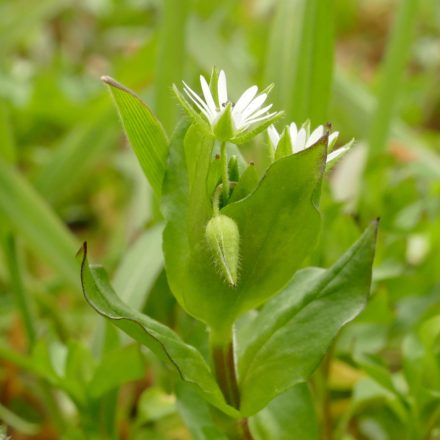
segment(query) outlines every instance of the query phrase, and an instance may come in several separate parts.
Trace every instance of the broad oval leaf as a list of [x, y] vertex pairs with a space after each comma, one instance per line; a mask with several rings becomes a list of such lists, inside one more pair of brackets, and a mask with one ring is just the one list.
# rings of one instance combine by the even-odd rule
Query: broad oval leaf
[[253, 333], [243, 328], [243, 333], [252, 338], [246, 342], [237, 340], [246, 347], [239, 359], [239, 384], [241, 395], [240, 411], [245, 416], [254, 414], [266, 405], [275, 397], [297, 383], [305, 381], [315, 369], [326, 352], [331, 342], [342, 326], [357, 316], [365, 306], [370, 291], [371, 271], [374, 255], [377, 222], [373, 222], [354, 245], [328, 270], [313, 268], [306, 269], [297, 273], [288, 288], [269, 302], [249, 325], [253, 327]]
[[[317, 206], [320, 185], [325, 159], [325, 145], [317, 145], [299, 153], [281, 159], [273, 163], [252, 193], [245, 197], [226, 206], [220, 212], [233, 220], [238, 226], [240, 237], [240, 266], [237, 285], [231, 286], [227, 284], [213, 261], [205, 236], [206, 226], [213, 214], [211, 196], [206, 190], [212, 151], [212, 141], [200, 135], [194, 136], [194, 126], [187, 131], [185, 126], [180, 127], [170, 145], [169, 168], [165, 177], [163, 191], [163, 210], [167, 222], [164, 234], [164, 253], [168, 280], [172, 291], [186, 311], [207, 324], [220, 334], [231, 326], [240, 314], [261, 304], [284, 287], [300, 264], [312, 249], [320, 230], [320, 217]], [[190, 175], [185, 168], [185, 155], [195, 162]]]
[[195, 386], [207, 401], [231, 416], [237, 416], [238, 412], [227, 404], [207, 364], [201, 354], [192, 346], [185, 343], [168, 327], [129, 307], [121, 301], [111, 286], [107, 274], [102, 267], [89, 265], [87, 259], [87, 248], [85, 244], [79, 254], [82, 258], [81, 269], [81, 277], [84, 296], [88, 303], [101, 315], [110, 320], [119, 328], [141, 344], [147, 347], [168, 365], [175, 369], [183, 380]]
[[114, 101], [125, 132], [141, 166], [156, 195], [160, 195], [165, 171], [168, 152], [168, 141], [167, 136], [161, 124], [144, 102], [132, 91], [108, 76], [105, 76], [100, 79], [108, 85]]

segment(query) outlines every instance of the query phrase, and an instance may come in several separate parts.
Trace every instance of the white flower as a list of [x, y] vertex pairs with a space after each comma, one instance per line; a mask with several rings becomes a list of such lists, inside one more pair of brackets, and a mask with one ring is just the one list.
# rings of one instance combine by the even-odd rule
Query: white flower
[[[309, 136], [305, 127], [299, 129], [295, 123], [292, 123], [286, 127], [285, 133], [289, 138], [290, 143], [292, 147], [292, 153], [297, 153], [314, 145], [325, 135], [325, 129], [323, 125], [318, 126]], [[281, 138], [281, 136], [273, 125], [268, 127], [268, 133], [270, 142], [273, 148], [276, 149]], [[343, 147], [329, 153], [327, 157], [327, 163], [335, 159], [348, 150], [348, 147]], [[336, 141], [339, 135], [339, 132], [335, 131], [328, 136], [328, 142], [327, 144], [328, 148], [332, 148]]]
[[[202, 95], [199, 95], [184, 82], [184, 92], [201, 113], [204, 117], [211, 128], [212, 133], [221, 140], [240, 141], [239, 143], [248, 140], [249, 136], [243, 136], [243, 133], [252, 125], [257, 124], [257, 129], [260, 124], [261, 130], [254, 130], [251, 137], [255, 136], [258, 132], [263, 130], [282, 114], [279, 112], [268, 113], [273, 104], [263, 106], [268, 96], [266, 92], [258, 93], [258, 87], [255, 85], [247, 89], [240, 97], [235, 104], [228, 98], [227, 82], [225, 73], [222, 69], [218, 74], [217, 89], [213, 94], [204, 76], [200, 76]], [[194, 118], [193, 108], [184, 102], [175, 87], [176, 94], [184, 107]]]

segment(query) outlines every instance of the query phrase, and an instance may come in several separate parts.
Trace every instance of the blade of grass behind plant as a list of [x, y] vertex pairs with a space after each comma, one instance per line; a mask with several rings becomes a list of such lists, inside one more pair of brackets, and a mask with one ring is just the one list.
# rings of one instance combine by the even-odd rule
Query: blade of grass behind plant
[[402, 91], [401, 83], [406, 64], [411, 47], [411, 42], [413, 35], [417, 17], [417, 8], [420, 0], [400, 0], [394, 25], [389, 38], [385, 57], [382, 68], [380, 83], [377, 100], [368, 140], [369, 142], [369, 151], [370, 159], [385, 148], [392, 121], [395, 114], [399, 95]]
[[105, 106], [101, 105], [87, 113], [87, 118], [79, 122], [62, 140], [48, 162], [44, 166], [40, 167], [33, 181], [36, 188], [48, 201], [54, 204], [62, 202], [77, 189], [83, 185], [87, 184], [87, 174], [102, 156], [105, 152], [114, 147], [116, 138], [119, 132], [117, 125], [113, 123], [111, 110], [107, 102]]
[[6, 104], [0, 101], [0, 132], [2, 137], [2, 141], [0, 144], [0, 155], [6, 162], [11, 163], [15, 163], [17, 154], [16, 149], [13, 132], [11, 126], [11, 122]]
[[293, 120], [300, 123], [309, 118], [314, 126], [326, 121], [331, 89], [333, 66], [334, 31], [333, 26], [333, 1], [305, 0], [281, 0], [278, 5], [272, 24], [267, 60], [266, 81], [275, 83], [274, 98], [277, 106], [286, 110], [288, 121]]
[[0, 214], [6, 219], [16, 233], [20, 235], [30, 249], [41, 258], [58, 271], [59, 275], [63, 277], [65, 282], [76, 289], [80, 288], [77, 265], [74, 257], [79, 245], [76, 240], [69, 232], [64, 225], [47, 204], [27, 181], [11, 166], [0, 159]]
[[163, 5], [161, 25], [159, 40], [158, 55], [156, 66], [155, 89], [155, 108], [157, 116], [168, 132], [170, 134], [177, 120], [178, 108], [171, 87], [173, 83], [179, 83], [183, 77], [183, 73], [186, 59], [186, 25], [189, 8], [189, 0], [164, 0]]
[[29, 348], [33, 346], [36, 336], [36, 329], [35, 320], [32, 311], [31, 299], [27, 293], [23, 281], [21, 267], [21, 258], [19, 258], [16, 240], [10, 233], [5, 237], [4, 244], [4, 252], [9, 272], [9, 281], [17, 306], [18, 311], [20, 314], [26, 334]]

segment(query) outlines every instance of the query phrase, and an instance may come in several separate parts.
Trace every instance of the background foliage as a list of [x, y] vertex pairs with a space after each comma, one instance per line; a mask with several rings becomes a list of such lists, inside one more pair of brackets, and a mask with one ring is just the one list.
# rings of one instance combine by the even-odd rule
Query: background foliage
[[[437, 0], [308, 0], [207, 0], [42, 0], [36, 2], [18, 0], [0, 2], [0, 419], [14, 439], [151, 438], [156, 439], [221, 438], [213, 426], [203, 426], [205, 406], [193, 411], [197, 396], [178, 383], [176, 399], [172, 392], [176, 379], [148, 352], [142, 351], [122, 338], [87, 306], [80, 291], [79, 268], [74, 256], [85, 238], [89, 244], [90, 260], [103, 262], [123, 300], [175, 329], [188, 342], [198, 346], [205, 341], [200, 326], [181, 311], [170, 294], [162, 268], [161, 219], [156, 200], [122, 134], [112, 103], [98, 77], [107, 73], [141, 94], [164, 124], [169, 137], [180, 112], [171, 91], [172, 82], [195, 85], [200, 72], [208, 73], [214, 64], [226, 70], [233, 94], [253, 83], [263, 86], [275, 82], [272, 98], [277, 109], [286, 109], [286, 122], [310, 118], [313, 125], [329, 121], [341, 132], [341, 144], [355, 136], [356, 144], [352, 151], [327, 177], [323, 189], [323, 227], [319, 244], [306, 265], [329, 267], [350, 246], [375, 216], [382, 219], [374, 274], [373, 295], [366, 310], [342, 332], [310, 383], [312, 400], [301, 386], [276, 399], [252, 421], [252, 431], [261, 439], [290, 438], [283, 430], [296, 414], [297, 438], [355, 439], [440, 438], [440, 254], [440, 131], [440, 6]], [[245, 155], [261, 167], [266, 158], [251, 144], [243, 146]]]

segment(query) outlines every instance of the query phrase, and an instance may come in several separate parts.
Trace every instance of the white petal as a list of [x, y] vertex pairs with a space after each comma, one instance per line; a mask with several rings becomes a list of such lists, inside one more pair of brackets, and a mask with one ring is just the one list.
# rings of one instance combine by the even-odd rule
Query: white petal
[[205, 100], [212, 114], [216, 114], [217, 110], [217, 108], [212, 95], [208, 84], [203, 76], [200, 76], [200, 80]]
[[257, 117], [258, 117], [268, 111], [272, 106], [272, 104], [269, 105], [257, 111], [250, 116], [244, 119], [247, 120], [253, 119]]
[[243, 125], [249, 125], [268, 119], [277, 114], [277, 112], [273, 112], [273, 113], [268, 114], [260, 117], [254, 118], [249, 119], [245, 121]]
[[289, 127], [289, 133], [292, 146], [295, 142], [297, 137], [298, 132], [296, 124], [293, 122], [292, 122]]
[[276, 148], [280, 139], [280, 136], [274, 125], [270, 125], [268, 128], [268, 134], [271, 144], [273, 148]]
[[328, 154], [326, 162], [328, 163], [329, 162], [335, 159], [350, 149], [345, 147], [342, 147]]
[[222, 104], [226, 104], [228, 100], [227, 91], [227, 85], [226, 76], [223, 70], [221, 70], [218, 79], [218, 93], [219, 105], [222, 106]]
[[308, 139], [306, 144], [306, 148], [307, 148], [313, 145], [323, 136], [325, 132], [324, 127], [325, 126], [321, 125], [315, 129], [312, 133]]
[[263, 93], [250, 102], [248, 106], [242, 111], [242, 115], [245, 119], [253, 115], [261, 106], [267, 98], [267, 94]]
[[184, 90], [185, 92], [191, 100], [197, 107], [207, 118], [210, 122], [212, 122], [212, 118], [210, 112], [208, 111], [197, 102], [191, 94], [185, 89]]
[[258, 87], [254, 85], [246, 90], [241, 96], [238, 100], [233, 109], [232, 113], [235, 114], [241, 113], [243, 109], [247, 107], [248, 105], [252, 100], [256, 94], [258, 90]]
[[328, 144], [331, 145], [335, 142], [339, 135], [339, 132], [338, 131], [331, 133], [328, 140]]
[[[210, 114], [210, 111], [206, 103], [201, 99], [199, 95], [192, 90], [185, 82], [183, 82], [184, 86], [184, 90], [187, 94], [192, 100], [193, 102], [197, 104], [200, 109], [200, 105], [204, 109], [204, 113], [206, 113]], [[212, 115], [213, 118], [216, 115]]]
[[298, 133], [294, 143], [293, 144], [293, 148], [294, 152], [296, 152], [304, 150], [306, 141], [307, 134], [305, 128], [301, 128]]

